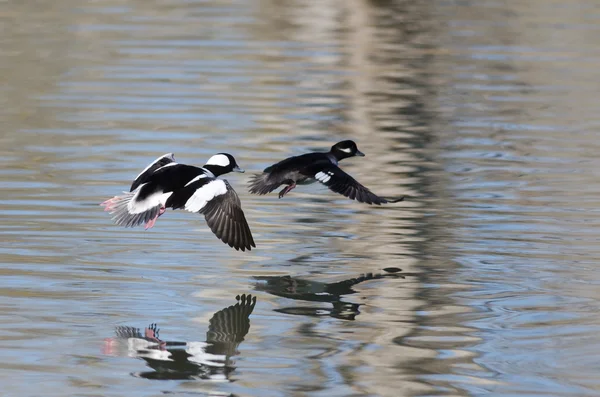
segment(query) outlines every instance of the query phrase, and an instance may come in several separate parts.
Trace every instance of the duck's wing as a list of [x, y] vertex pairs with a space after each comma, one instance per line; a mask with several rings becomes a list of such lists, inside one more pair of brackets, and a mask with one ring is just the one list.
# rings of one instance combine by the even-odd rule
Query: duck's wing
[[[105, 201], [101, 205], [113, 215], [113, 220], [120, 226], [133, 227], [146, 222], [146, 228], [152, 227], [157, 218], [167, 207], [182, 208], [186, 202], [193, 194], [195, 190], [188, 186], [208, 176], [202, 168], [171, 162], [161, 166], [162, 160], [149, 167], [137, 180], [144, 181], [133, 190]], [[165, 161], [171, 160], [165, 157]]]
[[185, 203], [184, 208], [191, 212], [197, 212], [204, 215], [209, 227], [216, 236], [231, 247], [237, 250], [251, 250], [251, 247], [256, 247], [249, 227], [242, 209], [240, 200], [236, 193], [226, 180], [211, 178], [202, 178], [185, 186], [194, 191]]
[[404, 197], [397, 199], [388, 199], [378, 196], [357, 181], [334, 164], [330, 164], [323, 166], [313, 167], [309, 170], [309, 174], [315, 179], [326, 186], [331, 190], [344, 196], [362, 203], [373, 204], [377, 205], [402, 201]]
[[161, 156], [155, 160], [142, 171], [135, 179], [132, 183], [130, 190], [130, 192], [134, 191], [140, 185], [149, 181], [150, 177], [154, 172], [160, 168], [165, 166], [168, 164], [175, 163], [174, 153], [168, 153]]
[[214, 354], [221, 354], [229, 356], [234, 355], [238, 344], [242, 342], [250, 327], [250, 322], [249, 317], [253, 310], [256, 304], [256, 297], [244, 294], [236, 297], [237, 303], [217, 312], [212, 316], [207, 334], [207, 341], [211, 346], [207, 348], [207, 352]]

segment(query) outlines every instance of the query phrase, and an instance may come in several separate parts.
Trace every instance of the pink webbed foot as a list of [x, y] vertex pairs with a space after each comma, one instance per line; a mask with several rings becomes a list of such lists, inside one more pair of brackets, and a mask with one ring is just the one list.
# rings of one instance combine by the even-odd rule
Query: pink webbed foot
[[145, 230], [147, 230], [153, 227], [155, 224], [159, 216], [160, 216], [166, 211], [166, 207], [162, 207], [159, 209], [159, 213], [152, 219], [145, 223]]
[[165, 346], [166, 344], [165, 342], [160, 339], [159, 340], [158, 330], [156, 325], [155, 323], [150, 325], [150, 327], [144, 329], [144, 337], [148, 340], [153, 342], [159, 344], [161, 348]]
[[116, 355], [117, 347], [117, 341], [113, 338], [105, 338], [104, 340], [104, 344], [102, 349], [102, 353], [106, 355]]
[[158, 343], [162, 341], [157, 337], [157, 336], [155, 328], [145, 328], [145, 338]]
[[281, 199], [282, 198], [293, 189], [296, 187], [296, 183], [295, 182], [290, 185], [286, 186], [279, 194], [279, 198]]
[[158, 215], [152, 219], [146, 222], [145, 226], [145, 230], [147, 230], [153, 227], [155, 224], [158, 217]]

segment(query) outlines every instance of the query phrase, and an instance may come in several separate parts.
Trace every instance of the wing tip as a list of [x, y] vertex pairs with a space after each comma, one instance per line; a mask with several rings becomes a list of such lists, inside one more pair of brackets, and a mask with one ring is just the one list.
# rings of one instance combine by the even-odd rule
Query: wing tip
[[383, 204], [391, 204], [400, 202], [404, 201], [405, 197], [406, 196], [403, 196], [399, 198], [386, 198], [373, 195], [374, 197], [370, 198], [368, 197], [364, 199], [362, 199], [357, 196], [355, 200], [364, 203], [371, 205], [377, 205], [381, 206]]
[[241, 251], [243, 252], [252, 250], [252, 248], [256, 248], [254, 241], [250, 241], [252, 242], [248, 242], [242, 245], [235, 245], [232, 243], [225, 243], [227, 244], [232, 248], [233, 248], [237, 251]]

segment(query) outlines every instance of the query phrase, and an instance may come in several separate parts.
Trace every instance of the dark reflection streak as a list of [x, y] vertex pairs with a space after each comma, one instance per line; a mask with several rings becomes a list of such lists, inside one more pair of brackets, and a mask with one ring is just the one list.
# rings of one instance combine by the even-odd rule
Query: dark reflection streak
[[[472, 308], [467, 308], [457, 302], [453, 296], [458, 289], [447, 286], [456, 283], [454, 275], [461, 269], [452, 252], [444, 256], [444, 247], [455, 246], [462, 236], [454, 236], [456, 226], [460, 221], [455, 214], [454, 208], [460, 205], [455, 197], [441, 189], [452, 184], [447, 174], [436, 173], [435, 178], [428, 186], [436, 188], [430, 192], [430, 196], [440, 198], [432, 206], [432, 210], [445, 216], [427, 217], [427, 227], [423, 230], [425, 238], [418, 251], [425, 253], [421, 265], [424, 270], [421, 276], [422, 282], [437, 288], [423, 288], [418, 292], [419, 299], [428, 303], [419, 308], [422, 313], [438, 313], [417, 316], [419, 326], [406, 335], [395, 339], [395, 343], [419, 348], [437, 350], [438, 354], [444, 350], [469, 351], [469, 354], [455, 354], [450, 358], [441, 359], [441, 357], [414, 359], [407, 368], [410, 373], [421, 378], [423, 382], [435, 387], [440, 391], [429, 395], [447, 395], [449, 391], [462, 395], [470, 395], [470, 390], [450, 375], [458, 377], [464, 374], [490, 380], [499, 376], [487, 368], [481, 368], [481, 372], [461, 370], [469, 365], [479, 368], [476, 351], [477, 342], [472, 342], [477, 331], [447, 331], [443, 328], [459, 327], [465, 329], [469, 318], [473, 319], [481, 315]], [[444, 106], [461, 107], [459, 115], [438, 115], [435, 123], [449, 131], [448, 124], [467, 120], [474, 116], [471, 112], [479, 113], [479, 110], [466, 109], [459, 103], [453, 104], [443, 103]], [[491, 31], [483, 37], [491, 37], [500, 45], [515, 45], [505, 24], [488, 23], [485, 27]], [[469, 103], [486, 103], [485, 93], [455, 88], [452, 93], [451, 99]], [[502, 60], [490, 60], [486, 66], [488, 70], [496, 70], [504, 73], [515, 73], [514, 66]], [[512, 119], [517, 120], [522, 109], [515, 107], [503, 111], [510, 114]], [[464, 17], [470, 20], [486, 21], [489, 17], [474, 14]], [[445, 72], [449, 69], [444, 65], [456, 63], [456, 60], [439, 63]], [[463, 306], [459, 314], [447, 308]], [[452, 342], [443, 342], [444, 337], [452, 338]], [[482, 98], [466, 97], [480, 94]], [[512, 84], [519, 85], [524, 84], [513, 80]], [[468, 12], [477, 12], [477, 6]], [[461, 342], [461, 337], [471, 337]], [[478, 386], [479, 391], [484, 390], [484, 386]], [[509, 102], [502, 106], [513, 106]], [[473, 67], [467, 60], [466, 65]], [[434, 74], [441, 75], [434, 69]], [[445, 175], [447, 180], [440, 179]], [[424, 66], [431, 70], [432, 66]]]
[[353, 321], [359, 313], [360, 304], [343, 301], [343, 296], [357, 293], [352, 287], [366, 281], [387, 278], [404, 278], [403, 274], [390, 273], [379, 274], [368, 273], [354, 278], [332, 283], [326, 283], [298, 278], [290, 276], [258, 276], [254, 279], [267, 283], [256, 283], [255, 290], [264, 291], [274, 295], [291, 299], [315, 302], [329, 303], [334, 307], [332, 308], [298, 306], [275, 309], [276, 312], [288, 314], [310, 316], [315, 317], [325, 315], [340, 319]]
[[[143, 359], [154, 371], [142, 372], [133, 375], [148, 379], [161, 380], [190, 380], [194, 379], [213, 380], [230, 380], [231, 375], [235, 368], [230, 358], [239, 354], [237, 349], [250, 329], [249, 315], [253, 312], [256, 303], [256, 298], [246, 294], [236, 297], [237, 303], [215, 313], [211, 319], [206, 338], [206, 344], [199, 342], [164, 341], [160, 339], [159, 330], [155, 323], [144, 329], [143, 335], [138, 328], [127, 326], [116, 327], [116, 339], [108, 338], [105, 342], [105, 354], [116, 355], [129, 355]], [[119, 342], [127, 342], [127, 347]]]
[[[467, 350], [476, 346], [472, 339], [457, 342], [461, 337], [472, 336], [469, 331], [446, 331], [445, 328], [464, 328], [464, 317], [449, 308], [461, 306], [452, 296], [457, 291], [447, 285], [453, 282], [453, 276], [460, 267], [452, 258], [453, 254], [444, 252], [444, 248], [453, 244], [452, 230], [456, 220], [452, 214], [452, 207], [457, 205], [444, 187], [451, 183], [437, 165], [442, 162], [436, 159], [436, 150], [431, 146], [436, 140], [437, 130], [448, 130], [447, 124], [451, 122], [435, 111], [435, 105], [438, 100], [437, 84], [429, 77], [443, 75], [434, 68], [440, 57], [436, 57], [433, 46], [411, 46], [413, 42], [440, 42], [419, 35], [435, 35], [438, 28], [429, 25], [431, 32], [418, 31], [426, 27], [423, 16], [428, 14], [427, 7], [428, 2], [417, 3], [413, 2], [371, 1], [377, 7], [384, 5], [377, 14], [382, 25], [387, 25], [386, 34], [393, 32], [387, 39], [393, 50], [380, 52], [372, 58], [376, 64], [404, 63], [404, 57], [411, 57], [408, 68], [418, 71], [411, 77], [381, 77], [385, 91], [371, 95], [379, 102], [390, 104], [380, 115], [405, 121], [399, 128], [386, 126], [380, 131], [399, 131], [411, 133], [409, 139], [398, 139], [398, 143], [408, 144], [411, 148], [424, 149], [414, 153], [421, 156], [426, 165], [417, 165], [409, 176], [421, 180], [417, 189], [423, 198], [425, 211], [445, 215], [424, 217], [417, 231], [418, 241], [414, 242], [415, 256], [419, 261], [417, 266], [422, 270], [417, 276], [421, 285], [435, 285], [435, 288], [421, 286], [415, 295], [423, 304], [415, 311], [432, 314], [416, 315], [415, 326], [406, 334], [393, 340], [399, 345], [436, 351], [436, 355], [407, 360], [402, 365], [401, 370], [417, 380], [434, 388], [428, 395], [446, 394], [450, 391], [457, 395], [468, 395], [470, 391], [451, 379], [453, 375], [460, 376], [465, 372], [459, 368], [474, 364], [475, 354], [465, 355], [456, 355], [450, 359], [443, 359], [438, 356], [444, 349]], [[418, 19], [393, 24], [400, 13], [410, 15], [409, 8], [421, 8]], [[403, 52], [398, 46], [391, 46], [394, 41], [414, 49]], [[495, 37], [495, 33], [504, 38], [506, 32], [493, 32], [489, 37]], [[454, 341], [450, 343], [442, 341], [443, 337], [451, 337]], [[493, 378], [495, 374], [487, 373], [481, 376]], [[510, 66], [502, 64], [503, 68], [510, 70]], [[398, 92], [410, 92], [415, 94], [398, 94]], [[428, 48], [428, 52], [415, 49]], [[472, 310], [463, 307], [463, 312]]]
[[[315, 13], [315, 21], [300, 20], [305, 29], [295, 29], [294, 6], [300, 9], [299, 2], [263, 0], [275, 11], [263, 14], [282, 27], [276, 30], [278, 39], [317, 41], [314, 36], [320, 33], [319, 39], [342, 44], [336, 49], [336, 67], [349, 71], [349, 78], [327, 79], [328, 86], [313, 84], [316, 99], [325, 91], [337, 90], [345, 93], [334, 106], [315, 107], [313, 102], [299, 104], [312, 112], [328, 116], [310, 122], [311, 134], [297, 135], [313, 141], [334, 140], [334, 135], [351, 137], [360, 142], [368, 141], [370, 145], [369, 160], [359, 164], [365, 174], [381, 175], [383, 169], [390, 181], [397, 180], [397, 185], [402, 185], [404, 177], [416, 181], [405, 187], [413, 191], [418, 208], [387, 212], [378, 229], [379, 234], [390, 236], [407, 232], [412, 237], [401, 243], [410, 253], [396, 247], [397, 253], [387, 254], [389, 247], [383, 245], [372, 251], [375, 260], [401, 259], [410, 255], [420, 285], [429, 285], [437, 282], [437, 266], [428, 262], [432, 252], [440, 252], [444, 244], [444, 220], [423, 215], [436, 209], [435, 200], [446, 197], [444, 189], [448, 181], [440, 180], [435, 153], [432, 147], [436, 125], [441, 123], [434, 109], [437, 83], [432, 79], [432, 65], [439, 50], [434, 46], [440, 33], [433, 10], [435, 2], [418, 2], [406, 0], [371, 1], [365, 0], [344, 1], [343, 22], [338, 25]], [[336, 373], [343, 379], [336, 387], [343, 385], [367, 395], [409, 395], [434, 393], [437, 388], [421, 375], [430, 373], [453, 374], [453, 369], [433, 357], [425, 360], [399, 356], [404, 350], [394, 348], [394, 341], [403, 344], [402, 339], [387, 338], [396, 326], [389, 325], [399, 318], [392, 314], [381, 317], [370, 329], [355, 329], [371, 337], [378, 337], [377, 341], [370, 340], [379, 350], [366, 350], [349, 358], [349, 365], [336, 367]], [[275, 310], [283, 313], [310, 316], [325, 315], [346, 320], [354, 320], [359, 313], [360, 304], [344, 302], [342, 295], [354, 293], [352, 285], [319, 283], [285, 276], [263, 279], [267, 283], [257, 285], [256, 289], [287, 298], [332, 304], [333, 308], [325, 310], [321, 307], [292, 307]], [[418, 286], [416, 297], [422, 304], [418, 307], [407, 305], [413, 313], [430, 310], [439, 302], [451, 303], [448, 294]], [[356, 224], [344, 225], [343, 232], [362, 236], [361, 221], [372, 222], [368, 215], [353, 214]], [[361, 255], [371, 249], [369, 243], [355, 239], [343, 252]], [[402, 328], [399, 333], [418, 335], [424, 326], [424, 317], [414, 314], [415, 328]], [[302, 324], [297, 333], [310, 336], [317, 340], [323, 336], [313, 331], [314, 323]], [[324, 359], [315, 373], [323, 382], [331, 383], [331, 378], [323, 372], [328, 363]], [[381, 296], [390, 300], [396, 297], [396, 292], [382, 282]], [[387, 166], [410, 166], [410, 171], [396, 174], [386, 171]], [[301, 222], [315, 224], [325, 222], [317, 218], [302, 217]], [[407, 311], [402, 302], [386, 309]], [[331, 24], [337, 28], [335, 36], [331, 34]], [[321, 134], [315, 140], [313, 129]], [[356, 370], [360, 366], [367, 367], [367, 371]], [[340, 15], [336, 4], [336, 13], [322, 15]], [[364, 213], [369, 214], [373, 209], [365, 208]], [[415, 383], [408, 386], [406, 379]], [[388, 156], [396, 151], [397, 156]], [[321, 202], [311, 198], [311, 202]]]
[[[431, 78], [436, 75], [434, 65], [440, 55], [435, 45], [443, 34], [434, 14], [435, 3], [397, 0], [371, 0], [369, 10], [374, 31], [362, 59], [368, 59], [370, 68], [385, 71], [366, 84], [371, 90], [367, 97], [370, 108], [367, 112], [369, 118], [373, 120], [374, 135], [380, 132], [402, 132], [402, 137], [395, 138], [389, 148], [408, 146], [417, 160], [411, 165], [414, 169], [405, 175], [419, 181], [411, 187], [418, 197], [411, 200], [422, 202], [421, 213], [436, 213], [448, 200], [444, 187], [450, 182], [445, 180], [434, 147], [436, 130], [445, 124], [435, 109], [438, 83]], [[445, 273], [452, 272], [458, 266], [450, 261], [437, 262], [430, 259], [444, 256], [443, 249], [447, 244], [448, 221], [443, 217], [421, 216], [414, 227], [415, 237], [410, 244], [419, 271], [416, 275], [420, 286], [416, 292], [416, 300], [423, 304], [413, 309], [415, 313], [439, 310], [454, 304], [450, 291], [439, 288], [428, 288], [423, 286], [438, 284]], [[412, 380], [431, 387], [426, 394], [435, 395], [441, 384], [429, 380], [426, 375], [433, 374], [444, 376], [454, 374], [453, 363], [425, 353], [423, 358], [412, 358], [396, 359], [398, 371]], [[407, 341], [423, 334], [431, 324], [429, 317], [415, 314], [414, 324], [403, 337], [394, 338], [394, 344], [412, 346]], [[453, 326], [460, 324], [460, 320], [453, 314], [442, 320], [444, 325]], [[437, 350], [442, 347], [434, 341], [419, 347], [429, 350]], [[452, 388], [457, 395], [466, 395], [468, 391], [459, 389], [453, 385]], [[404, 395], [422, 394], [416, 389], [404, 391]], [[463, 363], [472, 363], [472, 358], [463, 358]], [[389, 394], [389, 388], [380, 388]], [[403, 164], [392, 160], [391, 164]]]

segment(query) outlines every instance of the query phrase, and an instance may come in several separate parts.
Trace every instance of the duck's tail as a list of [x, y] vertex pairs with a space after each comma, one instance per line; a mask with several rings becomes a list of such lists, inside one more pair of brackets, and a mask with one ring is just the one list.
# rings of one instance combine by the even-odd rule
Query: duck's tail
[[249, 184], [249, 192], [252, 194], [264, 195], [269, 193], [273, 191], [278, 188], [282, 184], [278, 183], [274, 183], [269, 181], [269, 173], [262, 173], [253, 175], [251, 180]]
[[106, 211], [113, 215], [113, 221], [118, 225], [128, 227], [134, 227], [143, 223], [147, 223], [147, 228], [151, 227], [154, 225], [151, 221], [156, 219], [161, 213], [161, 204], [149, 206], [141, 211], [131, 212], [130, 203], [134, 199], [138, 189], [133, 192], [124, 192], [123, 195], [114, 197], [99, 204], [104, 207], [104, 211]]

